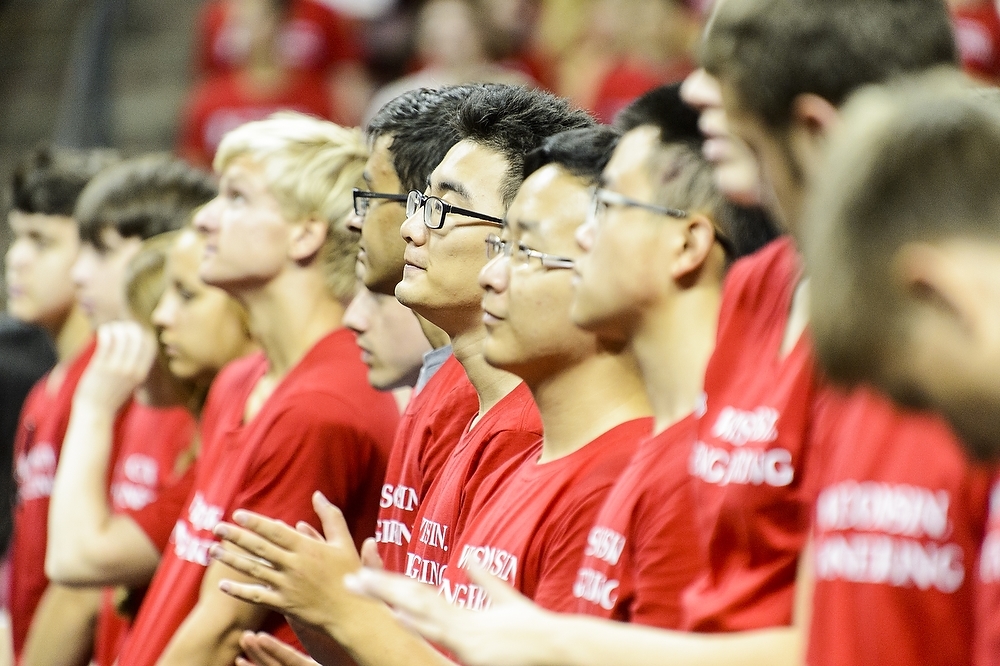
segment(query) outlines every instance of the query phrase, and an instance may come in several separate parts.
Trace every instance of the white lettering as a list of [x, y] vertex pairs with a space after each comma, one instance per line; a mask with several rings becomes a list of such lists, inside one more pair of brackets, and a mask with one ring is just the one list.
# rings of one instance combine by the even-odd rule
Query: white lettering
[[459, 561], [460, 568], [466, 568], [470, 561], [475, 562], [492, 575], [509, 582], [517, 575], [518, 557], [502, 549], [494, 547], [465, 545], [462, 550]]
[[206, 502], [201, 492], [197, 492], [192, 500], [188, 513], [188, 519], [194, 529], [211, 532], [222, 519], [224, 515], [224, 511], [221, 507], [210, 505]]
[[208, 551], [217, 540], [201, 538], [190, 532], [184, 520], [177, 520], [170, 539], [174, 542], [174, 551], [178, 558], [196, 564], [207, 567], [210, 560]]
[[860, 583], [886, 584], [896, 587], [916, 587], [922, 590], [935, 589], [950, 594], [960, 587], [965, 577], [962, 549], [954, 543], [942, 544], [929, 543], [923, 544], [916, 540], [884, 535], [862, 534], [841, 535], [837, 534], [816, 540], [816, 575], [823, 580], [843, 580]]
[[573, 587], [573, 594], [575, 598], [582, 599], [599, 606], [607, 611], [612, 611], [618, 598], [618, 588], [620, 584], [618, 580], [609, 580], [604, 574], [589, 568], [581, 568]]
[[756, 485], [764, 484], [775, 487], [787, 486], [793, 481], [794, 473], [791, 454], [787, 449], [779, 448], [764, 450], [752, 448], [729, 451], [711, 446], [699, 441], [695, 443], [689, 461], [689, 472], [694, 476], [712, 484], [723, 486], [731, 484]]
[[50, 497], [52, 492], [57, 463], [57, 458], [54, 446], [46, 441], [35, 444], [26, 454], [19, 455], [16, 464], [16, 471], [18, 483], [18, 497], [20, 502]]
[[584, 554], [586, 556], [595, 557], [612, 565], [617, 565], [625, 546], [626, 538], [618, 532], [605, 527], [595, 526], [588, 535], [587, 545]]
[[399, 521], [390, 519], [384, 520], [380, 519], [377, 522], [375, 537], [377, 543], [390, 543], [400, 546], [410, 543], [411, 537], [411, 532], [409, 526]]
[[771, 442], [776, 440], [778, 435], [776, 426], [779, 415], [778, 411], [769, 407], [761, 406], [752, 411], [739, 410], [733, 407], [726, 407], [720, 412], [712, 430], [712, 436], [737, 446], [742, 446], [749, 442]]
[[448, 548], [447, 537], [448, 526], [423, 518], [420, 530], [420, 542], [432, 547], [438, 548], [447, 552]]
[[905, 484], [893, 484], [847, 480], [825, 489], [820, 493], [817, 503], [817, 523], [820, 529], [826, 531], [840, 531], [852, 529], [919, 538], [925, 536], [936, 539], [946, 538], [949, 532], [948, 514], [950, 502], [949, 494], [943, 490], [933, 491], [929, 489]]
[[428, 559], [425, 559], [412, 553], [408, 553], [405, 572], [408, 577], [415, 579], [421, 582], [435, 586], [439, 586], [441, 581], [444, 576], [447, 569], [447, 565], [443, 565]]
[[419, 504], [419, 499], [415, 489], [403, 485], [395, 486], [391, 484], [384, 484], [381, 491], [380, 507], [385, 509], [393, 507], [406, 511], [415, 511]]
[[453, 584], [446, 576], [442, 581], [439, 590], [449, 603], [458, 607], [473, 611], [483, 611], [490, 607], [491, 601], [485, 590], [480, 586], [470, 583]]

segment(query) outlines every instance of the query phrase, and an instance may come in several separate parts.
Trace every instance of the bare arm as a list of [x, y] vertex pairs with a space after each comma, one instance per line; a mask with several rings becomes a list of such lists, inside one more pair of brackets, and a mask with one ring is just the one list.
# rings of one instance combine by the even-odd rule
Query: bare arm
[[24, 666], [86, 666], [91, 658], [96, 621], [100, 609], [101, 592], [100, 588], [70, 588], [51, 583], [42, 598], [32, 620], [20, 663]]
[[77, 389], [51, 497], [45, 569], [50, 580], [70, 585], [147, 584], [158, 565], [160, 555], [153, 543], [134, 521], [126, 517], [112, 514], [107, 499], [106, 481], [116, 412], [123, 405], [146, 374], [155, 352], [155, 343], [135, 324], [120, 322], [100, 328], [97, 350]]
[[219, 591], [219, 582], [223, 577], [234, 578], [233, 572], [219, 563], [211, 563], [207, 569], [202, 583], [198, 602], [178, 629], [158, 661], [158, 666], [231, 666], [241, 651], [239, 640], [245, 632], [259, 629], [267, 615], [267, 609], [237, 600]]

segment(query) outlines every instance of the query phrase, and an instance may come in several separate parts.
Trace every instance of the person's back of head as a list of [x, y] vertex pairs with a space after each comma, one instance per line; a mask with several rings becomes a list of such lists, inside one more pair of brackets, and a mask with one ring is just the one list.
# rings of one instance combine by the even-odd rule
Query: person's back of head
[[81, 151], [48, 147], [39, 147], [29, 152], [15, 168], [10, 185], [11, 202], [13, 209], [22, 213], [72, 217], [78, 198], [88, 182], [103, 169], [117, 162], [117, 153], [105, 150]]
[[385, 136], [393, 137], [389, 150], [394, 168], [404, 191], [425, 189], [430, 174], [448, 151], [459, 139], [457, 130], [450, 124], [462, 101], [475, 91], [478, 85], [470, 84], [443, 87], [439, 89], [423, 88], [406, 92], [385, 104], [365, 127], [370, 144]]
[[165, 232], [178, 229], [185, 224], [194, 210], [211, 199], [216, 194], [216, 187], [210, 175], [170, 155], [154, 154], [125, 160], [104, 170], [88, 184], [81, 194], [74, 210], [79, 226], [81, 239], [100, 249], [104, 246], [102, 236], [105, 229], [112, 229], [124, 238], [138, 238], [144, 240]]
[[722, 0], [708, 23], [702, 55], [704, 67], [732, 89], [741, 106], [771, 127], [783, 127], [791, 120], [793, 100], [800, 94], [813, 93], [837, 107], [860, 86], [887, 81], [894, 76], [922, 71], [940, 65], [957, 65], [958, 57], [947, 7], [942, 0]]
[[[656, 128], [659, 134], [659, 150], [654, 153], [653, 160], [664, 161], [664, 151], [674, 150], [674, 155], [665, 159], [673, 164], [671, 177], [663, 180], [657, 190], [657, 204], [667, 207], [706, 213], [712, 218], [730, 261], [754, 252], [775, 238], [779, 234], [776, 224], [762, 208], [739, 206], [727, 200], [719, 191], [712, 177], [712, 166], [704, 158], [702, 152], [704, 137], [698, 126], [698, 111], [686, 104], [680, 97], [680, 83], [657, 88], [641, 96], [622, 111], [615, 119], [615, 125], [623, 134], [640, 127], [649, 126]], [[664, 163], [652, 167], [662, 175], [666, 173]]]
[[595, 122], [586, 112], [573, 108], [567, 100], [543, 91], [504, 84], [482, 84], [462, 102], [453, 123], [461, 141], [468, 140], [503, 155], [509, 166], [505, 177], [499, 185], [499, 193], [504, 205], [509, 206], [522, 182], [525, 156], [540, 145], [546, 138], [566, 130], [593, 126]]

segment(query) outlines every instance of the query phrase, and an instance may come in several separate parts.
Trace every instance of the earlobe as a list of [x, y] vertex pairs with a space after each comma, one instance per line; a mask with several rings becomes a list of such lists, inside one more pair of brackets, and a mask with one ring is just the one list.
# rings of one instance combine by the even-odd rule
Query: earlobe
[[311, 218], [295, 225], [291, 231], [291, 241], [289, 250], [291, 259], [298, 262], [308, 261], [319, 253], [326, 240], [329, 227], [329, 223], [315, 218]]

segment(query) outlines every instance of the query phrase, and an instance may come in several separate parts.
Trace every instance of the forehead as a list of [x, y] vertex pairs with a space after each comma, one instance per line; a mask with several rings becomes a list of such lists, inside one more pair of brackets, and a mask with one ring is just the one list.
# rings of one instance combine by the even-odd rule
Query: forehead
[[626, 133], [618, 143], [602, 175], [605, 187], [616, 191], [625, 192], [646, 191], [652, 188], [652, 179], [649, 167], [650, 159], [654, 147], [659, 140], [659, 130], [652, 126], [641, 126]]
[[590, 188], [584, 180], [555, 164], [549, 164], [534, 172], [524, 181], [506, 217], [511, 233], [543, 241], [573, 240], [576, 227], [583, 222], [586, 214]]
[[224, 168], [220, 176], [220, 180], [227, 181], [237, 180], [246, 181], [255, 181], [264, 185], [264, 169], [262, 164], [247, 154], [243, 154], [236, 157], [229, 162]]
[[49, 231], [56, 232], [67, 228], [75, 230], [76, 226], [75, 221], [72, 217], [60, 215], [52, 215], [36, 213], [27, 213], [16, 210], [11, 210], [8, 215], [8, 223], [11, 228], [17, 231]]
[[463, 140], [451, 148], [431, 175], [431, 192], [436, 191], [447, 185], [459, 185], [469, 193], [467, 199], [471, 202], [484, 199], [499, 199], [499, 186], [509, 167], [507, 160], [501, 153], [469, 140]]

